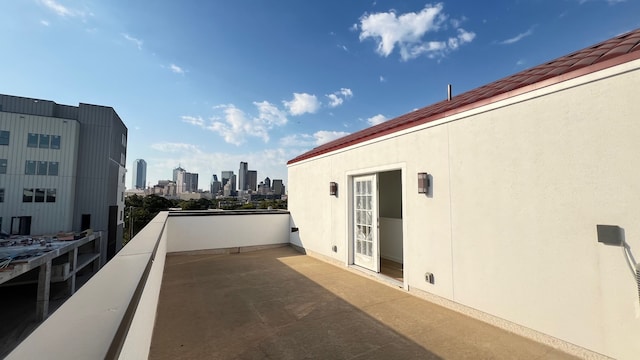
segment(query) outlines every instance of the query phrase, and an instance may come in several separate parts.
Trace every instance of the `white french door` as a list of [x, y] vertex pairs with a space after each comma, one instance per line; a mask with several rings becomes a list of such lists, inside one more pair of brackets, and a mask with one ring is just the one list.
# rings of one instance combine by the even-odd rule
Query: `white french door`
[[379, 262], [378, 223], [377, 195], [377, 175], [372, 175], [353, 177], [353, 240], [354, 264], [379, 273]]

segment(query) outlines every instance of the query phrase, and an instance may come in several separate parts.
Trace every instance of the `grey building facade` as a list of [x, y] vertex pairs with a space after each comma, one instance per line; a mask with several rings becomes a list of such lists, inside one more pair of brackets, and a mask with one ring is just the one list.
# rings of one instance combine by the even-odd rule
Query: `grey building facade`
[[0, 226], [3, 231], [14, 234], [54, 234], [60, 231], [80, 231], [89, 228], [106, 233], [102, 251], [103, 262], [112, 257], [122, 247], [126, 152], [128, 130], [113, 108], [81, 103], [77, 106], [60, 105], [52, 101], [6, 95], [0, 95], [0, 166], [5, 165], [0, 171]]

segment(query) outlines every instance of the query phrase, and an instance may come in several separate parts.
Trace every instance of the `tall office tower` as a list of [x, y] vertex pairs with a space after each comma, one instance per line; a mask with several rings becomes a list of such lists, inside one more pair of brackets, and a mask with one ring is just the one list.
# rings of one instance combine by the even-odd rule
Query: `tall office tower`
[[145, 160], [141, 159], [136, 159], [133, 164], [132, 188], [137, 189], [146, 189], [146, 176], [147, 164]]
[[60, 105], [52, 101], [6, 95], [0, 95], [0, 229], [12, 234], [33, 235], [53, 234], [62, 231], [79, 231], [90, 228], [104, 233], [101, 252], [102, 262], [113, 257], [122, 246], [126, 155], [128, 130], [113, 108], [81, 103], [77, 106]]
[[232, 171], [222, 171], [221, 174], [221, 182], [223, 187], [229, 182], [230, 182], [232, 177], [234, 176], [234, 172]]
[[247, 185], [246, 190], [250, 190], [255, 191], [257, 190], [257, 171], [253, 170], [248, 170], [247, 172], [246, 181]]
[[210, 186], [210, 191], [212, 195], [217, 195], [221, 190], [222, 189], [222, 185], [220, 181], [218, 181], [218, 178], [216, 174], [213, 174]]
[[242, 191], [244, 190], [248, 190], [247, 174], [248, 170], [248, 163], [246, 162], [240, 162], [239, 172], [238, 177], [238, 190]]
[[266, 177], [264, 181], [264, 183], [265, 187], [269, 190], [271, 190], [271, 181], [269, 177]]
[[283, 183], [281, 179], [274, 179], [272, 183], [273, 185], [273, 191], [275, 195], [284, 195], [284, 187]]
[[188, 173], [187, 171], [186, 176], [186, 191], [189, 192], [197, 192], [198, 190], [198, 182], [199, 174], [197, 173]]
[[236, 187], [236, 183], [237, 179], [236, 175], [232, 175], [229, 182], [230, 182], [231, 186], [231, 191], [233, 196], [237, 195]]
[[177, 168], [173, 169], [173, 182], [176, 183], [177, 183], [178, 175], [180, 172], [185, 172], [186, 170], [184, 169], [179, 165]]
[[176, 184], [177, 193], [179, 194], [183, 193], [187, 191], [186, 185], [187, 181], [186, 174], [187, 174], [186, 170], [180, 167], [177, 168], [173, 170], [174, 181]]

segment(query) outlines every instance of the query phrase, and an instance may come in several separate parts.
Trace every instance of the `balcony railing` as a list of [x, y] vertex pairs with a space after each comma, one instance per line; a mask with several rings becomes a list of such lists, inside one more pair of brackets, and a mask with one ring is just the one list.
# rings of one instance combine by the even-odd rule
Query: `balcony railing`
[[161, 212], [86, 284], [45, 321], [9, 355], [7, 359], [39, 358], [46, 354], [46, 358], [75, 359], [119, 358], [143, 359], [148, 357], [165, 262], [166, 253], [174, 253], [209, 250], [213, 252], [238, 252], [248, 248], [258, 248], [289, 243], [290, 217], [288, 211], [272, 210], [258, 211], [231, 211]]

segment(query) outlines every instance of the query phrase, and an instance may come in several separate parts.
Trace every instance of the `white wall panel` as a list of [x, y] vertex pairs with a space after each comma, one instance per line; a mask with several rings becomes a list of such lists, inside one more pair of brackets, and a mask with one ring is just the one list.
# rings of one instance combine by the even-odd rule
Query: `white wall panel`
[[[408, 285], [437, 295], [614, 358], [631, 359], [640, 352], [640, 302], [631, 267], [622, 248], [597, 243], [596, 224], [620, 225], [636, 262], [640, 257], [640, 161], [638, 155], [640, 148], [640, 105], [635, 94], [640, 87], [640, 61], [635, 61], [455, 115], [438, 122], [424, 125], [289, 165], [289, 207], [293, 223], [301, 230], [291, 236], [292, 242], [324, 255], [347, 260], [346, 247], [349, 233], [347, 184], [350, 176], [393, 164], [403, 164], [404, 276]], [[417, 194], [417, 175], [420, 171], [433, 175], [433, 194], [428, 196]], [[339, 182], [339, 198], [328, 196], [329, 181]], [[425, 283], [425, 271], [435, 273], [435, 284]], [[338, 244], [338, 254], [331, 253], [331, 244]]]

